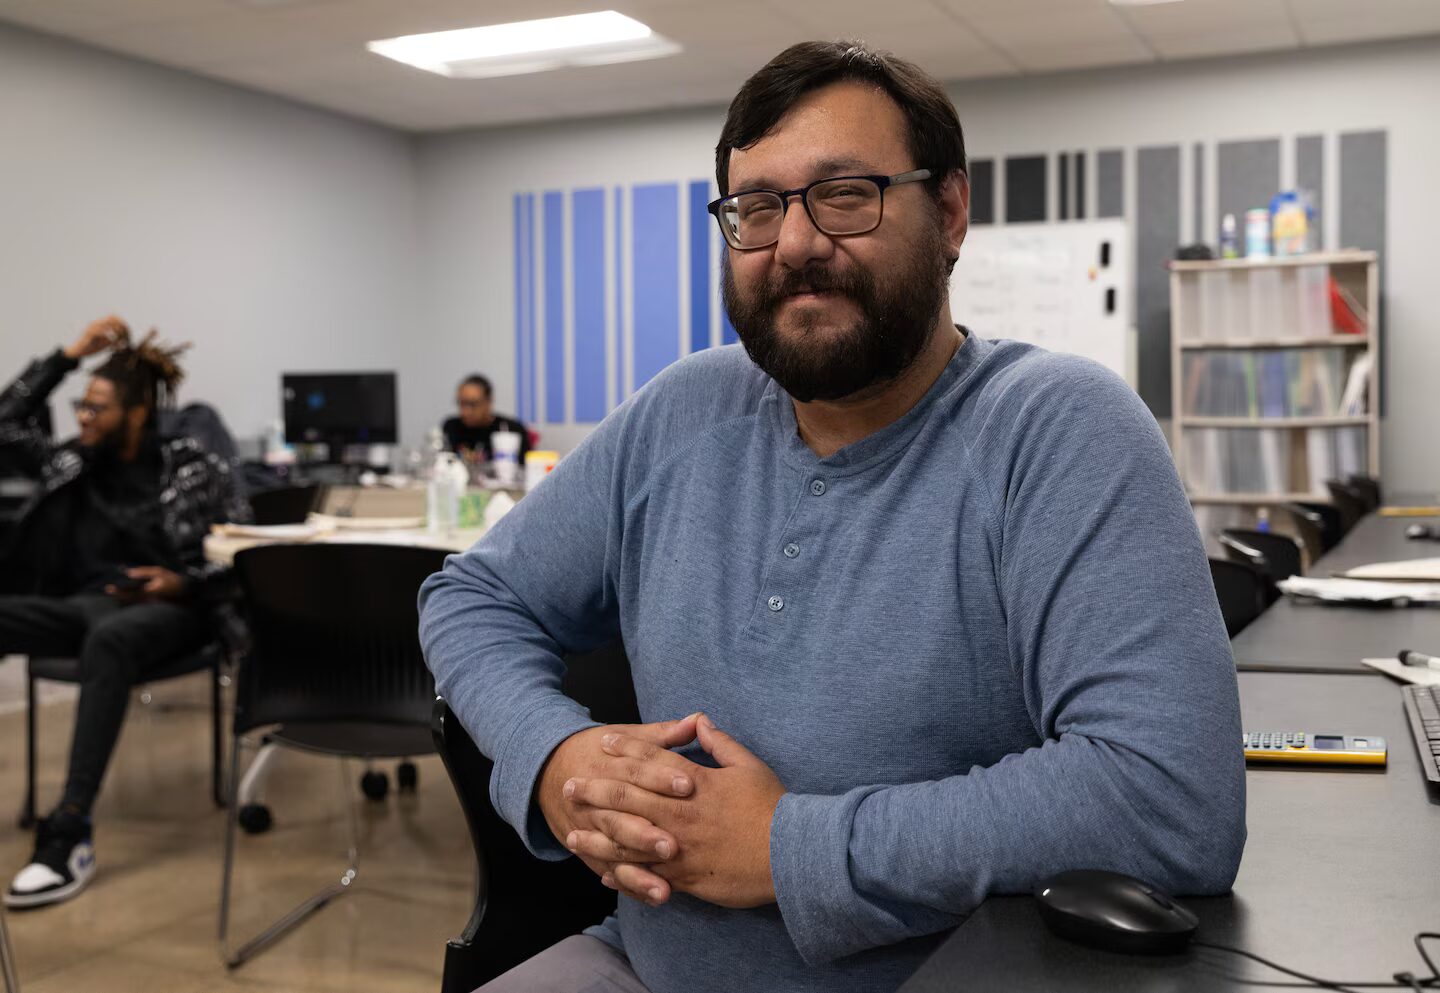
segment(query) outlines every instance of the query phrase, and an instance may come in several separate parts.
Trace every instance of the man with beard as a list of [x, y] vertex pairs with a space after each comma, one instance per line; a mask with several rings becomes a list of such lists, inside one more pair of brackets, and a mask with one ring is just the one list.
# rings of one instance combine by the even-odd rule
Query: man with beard
[[[202, 542], [213, 522], [248, 519], [248, 507], [235, 494], [227, 465], [188, 438], [161, 438], [156, 429], [156, 410], [170, 401], [183, 375], [175, 360], [180, 351], [156, 344], [153, 333], [134, 346], [124, 323], [112, 317], [92, 322], [73, 344], [33, 363], [0, 394], [0, 422], [17, 441], [57, 385], [87, 357], [111, 349], [111, 354], [93, 373], [83, 397], [75, 403], [79, 437], [56, 449], [40, 434], [15, 450], [31, 452], [40, 487], [0, 557], [9, 595], [0, 595], [0, 653], [77, 656], [82, 679], [67, 777], [59, 806], [38, 824], [34, 857], [14, 878], [5, 895], [6, 906], [27, 909], [67, 899], [86, 887], [96, 871], [90, 812], [119, 733], [132, 686], [152, 667], [200, 647], [215, 634], [209, 606], [224, 575], [204, 562]], [[18, 584], [26, 593], [9, 593]]]
[[[1132, 390], [1096, 364], [956, 327], [946, 286], [966, 231], [969, 192], [960, 122], [942, 88], [911, 63], [848, 43], [805, 43], [786, 50], [743, 84], [716, 147], [720, 199], [710, 206], [728, 243], [725, 302], [744, 347], [702, 352], [672, 366], [615, 412], [506, 519], [422, 587], [421, 637], [439, 688], [494, 765], [491, 799], [538, 857], [578, 856], [620, 894], [616, 916], [493, 980], [486, 991], [893, 991], [989, 893], [1016, 893], [1065, 868], [1102, 868], [1130, 873], [1174, 892], [1222, 893], [1235, 877], [1246, 829], [1235, 672], [1196, 526], [1157, 424]], [[561, 692], [562, 653], [592, 649], [622, 635], [645, 725], [599, 726]]]

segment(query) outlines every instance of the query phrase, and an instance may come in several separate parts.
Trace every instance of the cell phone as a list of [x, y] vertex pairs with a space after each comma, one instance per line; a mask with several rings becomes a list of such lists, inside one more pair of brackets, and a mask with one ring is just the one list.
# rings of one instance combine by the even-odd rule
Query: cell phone
[[1387, 748], [1385, 738], [1377, 736], [1349, 736], [1337, 734], [1319, 734], [1300, 732], [1268, 731], [1242, 733], [1245, 758], [1248, 762], [1384, 766], [1387, 762]]

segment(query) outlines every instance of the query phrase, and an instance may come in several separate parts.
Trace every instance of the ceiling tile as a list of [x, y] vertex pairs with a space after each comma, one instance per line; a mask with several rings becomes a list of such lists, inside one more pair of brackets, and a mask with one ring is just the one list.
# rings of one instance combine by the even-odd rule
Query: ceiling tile
[[1008, 51], [1024, 71], [1031, 72], [1047, 72], [1154, 61], [1154, 56], [1148, 48], [1137, 39], [1133, 37], [1095, 45], [1064, 44], [1015, 46]]
[[1292, 26], [1286, 22], [1215, 31], [1201, 31], [1178, 35], [1167, 35], [1150, 38], [1151, 44], [1163, 58], [1170, 59], [1232, 55], [1244, 53], [1299, 48], [1300, 40]]
[[1422, 3], [1406, 0], [1384, 2], [1374, 0], [1358, 10], [1352, 5], [1342, 9], [1326, 3], [1310, 9], [1315, 0], [1292, 4], [1301, 41], [1308, 45], [1342, 44], [1349, 42], [1440, 33], [1440, 1], [1428, 0]]
[[1190, 0], [1186, 2], [1117, 8], [1117, 12], [1147, 38], [1172, 37], [1200, 32], [1219, 32], [1290, 23], [1286, 0]]
[[1066, 10], [1038, 21], [1034, 17], [1005, 15], [1001, 16], [985, 15], [970, 18], [970, 22], [980, 34], [1002, 48], [1031, 45], [1057, 45], [1067, 43], [1097, 46], [1135, 37], [1132, 29], [1111, 10]]

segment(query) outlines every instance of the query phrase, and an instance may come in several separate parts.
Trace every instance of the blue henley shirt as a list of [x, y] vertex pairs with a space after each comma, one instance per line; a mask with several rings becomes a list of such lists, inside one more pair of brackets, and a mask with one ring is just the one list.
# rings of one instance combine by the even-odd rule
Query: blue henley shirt
[[736, 346], [702, 352], [674, 364], [620, 407], [470, 551], [453, 557], [421, 589], [421, 638], [439, 689], [495, 767], [490, 797], [538, 857], [568, 858], [531, 799], [543, 762], [563, 739], [596, 723], [560, 690], [563, 652], [596, 649], [622, 632], [643, 720], [658, 721], [702, 710], [768, 764], [785, 784], [769, 842], [778, 905], [731, 911], [679, 894], [658, 909], [621, 897], [616, 917], [592, 932], [622, 948], [653, 993], [870, 993], [897, 988], [987, 894], [1025, 892], [1046, 875], [1074, 867], [1127, 871], [1175, 893], [1224, 893], [1235, 877], [1245, 837], [1243, 761], [1235, 670], [1196, 525], [1156, 421], [1129, 387], [1092, 361], [969, 334], [923, 400], [892, 425], [822, 460], [800, 440], [791, 399]]

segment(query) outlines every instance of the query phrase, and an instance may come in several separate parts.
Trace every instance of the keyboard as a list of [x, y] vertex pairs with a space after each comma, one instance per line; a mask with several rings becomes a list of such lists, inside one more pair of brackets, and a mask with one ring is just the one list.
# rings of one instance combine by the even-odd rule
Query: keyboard
[[1440, 785], [1440, 686], [1407, 685], [1402, 688], [1404, 705], [1412, 733], [1426, 778], [1432, 784]]

